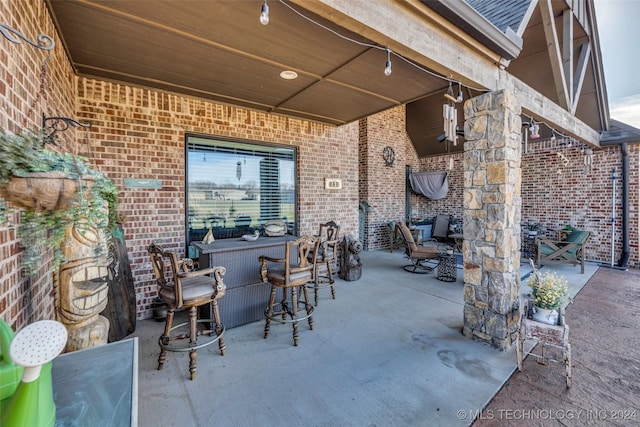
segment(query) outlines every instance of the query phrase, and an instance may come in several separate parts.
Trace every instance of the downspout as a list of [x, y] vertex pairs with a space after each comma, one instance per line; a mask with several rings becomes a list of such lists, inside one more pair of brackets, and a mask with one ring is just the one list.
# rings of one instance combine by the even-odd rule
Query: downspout
[[621, 171], [622, 199], [622, 228], [622, 249], [620, 257], [617, 264], [617, 267], [626, 269], [628, 265], [628, 261], [630, 256], [629, 235], [629, 169], [628, 146], [628, 142], [609, 142], [601, 141], [600, 145], [604, 147], [618, 145], [620, 146], [622, 158], [621, 163], [622, 173]]
[[630, 256], [629, 237], [629, 210], [628, 206], [629, 186], [629, 161], [628, 144], [624, 142], [620, 144], [622, 157], [622, 213], [622, 249], [621, 256], [618, 262], [617, 266], [623, 268], [627, 268], [628, 261]]

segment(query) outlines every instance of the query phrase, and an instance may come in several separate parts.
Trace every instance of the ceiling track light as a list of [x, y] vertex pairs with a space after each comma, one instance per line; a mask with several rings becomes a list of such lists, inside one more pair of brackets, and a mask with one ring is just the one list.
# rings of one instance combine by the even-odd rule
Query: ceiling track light
[[387, 76], [391, 75], [392, 71], [392, 67], [390, 58], [390, 54], [391, 52], [389, 48], [386, 49], [387, 53], [387, 58], [384, 71], [385, 76]]
[[268, 25], [269, 21], [269, 8], [267, 4], [267, 0], [264, 0], [264, 2], [262, 6], [260, 15], [259, 19], [261, 24], [265, 26]]

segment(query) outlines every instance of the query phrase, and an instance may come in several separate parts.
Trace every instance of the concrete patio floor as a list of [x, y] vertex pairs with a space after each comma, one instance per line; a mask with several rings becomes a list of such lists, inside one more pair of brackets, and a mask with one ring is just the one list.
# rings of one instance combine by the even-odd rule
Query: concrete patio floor
[[[263, 339], [264, 321], [259, 321], [227, 330], [225, 334], [226, 355], [221, 357], [215, 344], [198, 351], [196, 380], [190, 381], [188, 375], [188, 354], [169, 352], [163, 371], [157, 371], [158, 339], [164, 324], [151, 320], [139, 321], [134, 335], [139, 338], [138, 419], [141, 426], [385, 426], [437, 426], [468, 425], [474, 420], [469, 416], [485, 407], [516, 369], [515, 350], [501, 351], [462, 336], [463, 293], [462, 270], [458, 268], [458, 281], [449, 283], [436, 280], [435, 273], [422, 275], [405, 272], [401, 267], [407, 263], [402, 251], [363, 251], [363, 275], [355, 282], [336, 280], [337, 300], [331, 300], [329, 290], [323, 290], [313, 316], [314, 330], [310, 331], [305, 321], [300, 323], [299, 347], [292, 346], [292, 329], [290, 325], [273, 324], [269, 338]], [[547, 267], [565, 276], [570, 282], [570, 293], [574, 295], [599, 267], [594, 263], [586, 263], [584, 275], [577, 266], [557, 265]], [[526, 275], [530, 269], [524, 264], [520, 275]]]

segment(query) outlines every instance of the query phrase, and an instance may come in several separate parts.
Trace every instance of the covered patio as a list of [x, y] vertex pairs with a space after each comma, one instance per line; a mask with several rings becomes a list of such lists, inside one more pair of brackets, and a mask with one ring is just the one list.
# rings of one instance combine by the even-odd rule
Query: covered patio
[[[608, 196], [611, 171], [626, 163], [630, 171], [638, 171], [640, 145], [634, 129], [615, 135], [620, 126], [610, 121], [599, 53], [597, 28], [591, 2], [522, 1], [517, 22], [495, 29], [495, 16], [475, 10], [469, 2], [377, 0], [365, 3], [334, 0], [269, 2], [273, 16], [269, 26], [260, 25], [256, 15], [264, 1], [134, 2], [35, 0], [9, 3], [0, 10], [1, 21], [31, 36], [50, 33], [57, 46], [49, 54], [3, 39], [3, 127], [15, 134], [56, 115], [93, 123], [59, 135], [56, 151], [80, 153], [118, 186], [124, 257], [131, 266], [130, 296], [139, 344], [138, 419], [142, 425], [353, 425], [446, 425], [470, 423], [457, 412], [482, 409], [515, 369], [514, 341], [519, 313], [518, 280], [527, 270], [518, 271], [521, 224], [532, 220], [552, 231], [570, 224], [594, 232], [585, 257], [601, 261], [620, 256], [622, 266], [638, 266], [638, 217], [612, 225], [607, 207], [637, 209], [638, 182], [632, 182], [629, 204]], [[157, 371], [157, 339], [163, 325], [149, 319], [157, 292], [147, 249], [152, 242], [189, 257], [188, 138], [202, 135], [295, 151], [295, 234], [312, 234], [322, 221], [339, 221], [343, 235], [362, 235], [364, 276], [356, 282], [337, 281], [337, 300], [322, 299], [314, 314], [314, 331], [300, 327], [300, 346], [292, 347], [290, 328], [273, 326], [269, 340], [262, 339], [262, 321], [227, 330], [225, 357], [208, 347], [198, 352], [198, 380], [188, 381], [186, 354], [170, 354], [163, 371]], [[462, 219], [465, 272], [459, 267], [457, 282], [438, 282], [434, 275], [415, 275], [402, 271], [406, 261], [400, 252], [388, 254], [388, 221], [432, 218], [441, 213]], [[59, 317], [50, 260], [46, 258], [34, 275], [24, 275], [18, 266], [23, 256], [11, 227], [1, 226], [0, 314], [16, 331], [37, 320]], [[446, 199], [430, 200], [407, 191], [407, 173], [446, 169], [452, 188]], [[574, 295], [598, 266], [589, 262], [583, 274], [568, 265], [548, 266], [569, 278]], [[457, 107], [457, 122], [449, 122], [450, 142], [442, 144], [442, 106]], [[620, 192], [626, 179], [613, 181], [612, 190]], [[369, 206], [368, 216], [362, 218], [359, 206]], [[393, 62], [393, 73], [385, 73], [385, 62]], [[340, 182], [338, 190], [326, 182]]]
[[[224, 425], [247, 426], [309, 425], [322, 426], [349, 425], [469, 425], [473, 420], [468, 418], [473, 410], [479, 411], [486, 405], [516, 369], [515, 350], [500, 351], [486, 344], [465, 338], [462, 333], [463, 288], [462, 269], [458, 268], [458, 281], [449, 283], [438, 281], [435, 273], [424, 275], [407, 273], [401, 268], [407, 261], [401, 251], [370, 251], [362, 253], [363, 273], [361, 280], [351, 282], [336, 279], [337, 300], [332, 300], [327, 289], [322, 295], [314, 313], [314, 331], [309, 331], [305, 323], [300, 325], [300, 344], [295, 348], [291, 342], [291, 327], [275, 324], [268, 339], [262, 339], [264, 322], [260, 321], [230, 329], [225, 333], [226, 355], [221, 357], [214, 346], [198, 351], [198, 375], [194, 381], [189, 381], [186, 354], [170, 353], [163, 370], [157, 371], [158, 338], [163, 324], [150, 320], [139, 322], [135, 335], [139, 340], [139, 424], [144, 425]], [[589, 262], [583, 275], [578, 268], [567, 265], [543, 266], [543, 271], [554, 270], [565, 276], [570, 284], [570, 294], [574, 296], [598, 268], [598, 264]], [[523, 267], [520, 273], [525, 277], [530, 269]], [[523, 282], [523, 296], [528, 290]]]

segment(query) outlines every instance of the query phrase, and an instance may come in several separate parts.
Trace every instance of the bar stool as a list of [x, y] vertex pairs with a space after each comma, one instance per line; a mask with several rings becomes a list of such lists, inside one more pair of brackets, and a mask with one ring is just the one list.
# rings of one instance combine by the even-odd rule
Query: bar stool
[[[332, 300], [336, 298], [333, 277], [332, 266], [337, 259], [339, 240], [339, 232], [340, 228], [333, 220], [320, 225], [318, 236], [320, 240], [317, 252], [312, 251], [308, 256], [309, 261], [314, 263], [313, 275], [313, 279], [311, 283], [306, 286], [314, 290], [314, 301], [316, 307], [318, 304], [318, 292], [320, 288], [330, 287], [332, 296]], [[324, 275], [320, 275], [320, 268], [324, 267]]]
[[[314, 309], [309, 300], [306, 284], [312, 280], [313, 276], [314, 263], [309, 261], [308, 257], [311, 251], [318, 251], [318, 238], [314, 236], [303, 236], [295, 240], [286, 242], [285, 258], [274, 258], [262, 255], [258, 258], [261, 265], [261, 275], [263, 283], [269, 283], [271, 287], [269, 302], [264, 312], [266, 321], [264, 332], [264, 338], [268, 338], [271, 321], [282, 323], [291, 323], [293, 327], [293, 336], [294, 346], [298, 346], [298, 322], [307, 319], [310, 330], [313, 330], [313, 321], [311, 316]], [[282, 289], [282, 301], [276, 304], [276, 295], [278, 288]], [[305, 315], [298, 316], [300, 305], [304, 305]], [[303, 299], [298, 298], [301, 290], [303, 294]], [[291, 293], [289, 301], [288, 296], [289, 289]]]
[[[197, 350], [218, 342], [220, 352], [224, 357], [225, 347], [223, 336], [224, 332], [224, 326], [221, 321], [217, 301], [224, 295], [226, 288], [221, 277], [226, 273], [225, 267], [217, 266], [201, 270], [193, 271], [193, 263], [191, 259], [179, 259], [174, 252], [164, 250], [153, 242], [148, 248], [155, 273], [159, 296], [169, 307], [164, 330], [158, 341], [161, 350], [158, 360], [158, 370], [162, 370], [166, 357], [166, 351], [179, 352], [189, 352], [189, 363], [190, 379], [195, 380]], [[173, 326], [173, 322], [175, 310], [184, 308], [189, 310], [189, 321]], [[213, 319], [198, 319], [197, 308], [210, 303]], [[198, 323], [212, 324], [213, 329], [198, 330]], [[176, 334], [171, 332], [188, 325], [188, 333]], [[206, 335], [211, 337], [214, 332], [216, 336], [211, 339], [198, 342], [198, 336]], [[181, 342], [188, 337], [188, 343]]]

